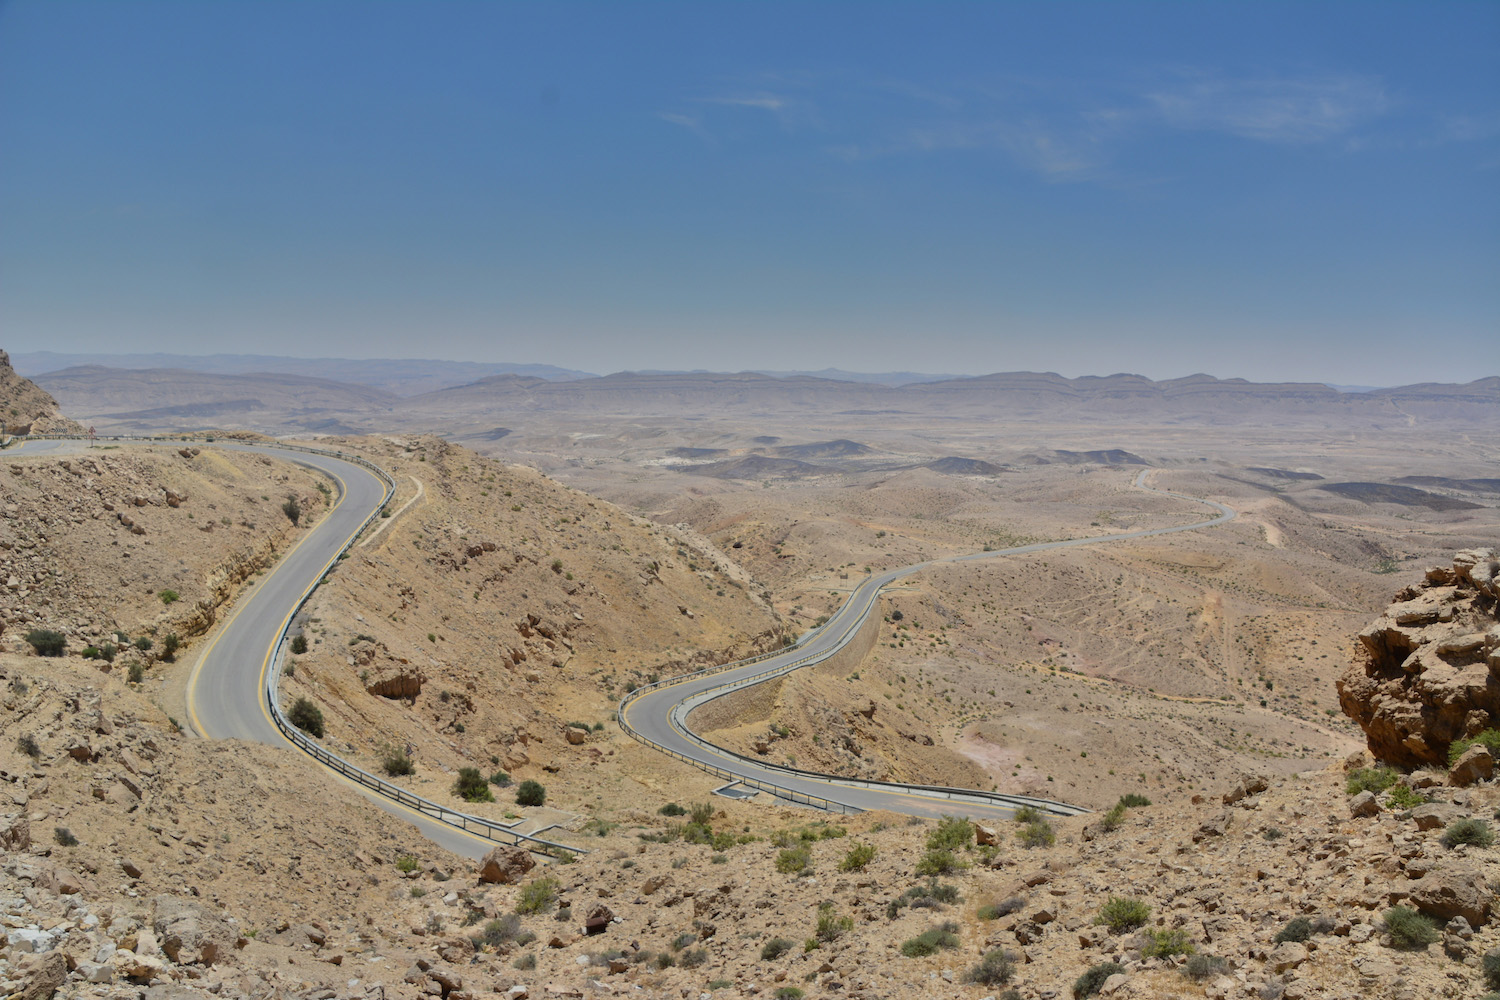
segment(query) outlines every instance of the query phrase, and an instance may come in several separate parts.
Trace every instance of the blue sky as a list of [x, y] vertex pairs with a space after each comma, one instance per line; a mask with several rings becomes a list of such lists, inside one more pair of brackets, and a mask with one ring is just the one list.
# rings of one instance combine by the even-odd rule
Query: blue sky
[[1128, 372], [1377, 384], [1468, 380], [1500, 371], [1500, 3], [623, 3], [11, 2], [0, 5], [0, 346], [10, 350], [219, 352], [540, 362], [598, 371], [656, 368]]

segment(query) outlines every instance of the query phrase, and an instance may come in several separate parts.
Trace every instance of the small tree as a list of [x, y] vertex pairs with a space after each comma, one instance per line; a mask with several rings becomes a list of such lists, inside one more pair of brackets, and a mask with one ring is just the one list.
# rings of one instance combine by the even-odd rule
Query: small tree
[[39, 656], [48, 657], [59, 657], [63, 655], [66, 645], [66, 638], [64, 634], [55, 630], [43, 629], [34, 629], [25, 634], [25, 641], [32, 646]]
[[291, 652], [296, 655], [305, 654], [308, 649], [308, 643], [305, 635], [299, 634], [292, 638], [291, 647]]
[[473, 767], [461, 767], [452, 788], [454, 793], [468, 802], [493, 802], [494, 800], [487, 781], [478, 769]]
[[524, 806], [540, 806], [544, 804], [546, 795], [545, 787], [535, 780], [527, 779], [518, 786], [516, 796], [516, 804]]
[[295, 496], [288, 496], [281, 508], [293, 525], [298, 524], [301, 514], [301, 510], [300, 505]]
[[169, 662], [173, 662], [176, 654], [182, 642], [176, 633], [168, 633], [163, 639], [163, 652], [164, 658]]
[[387, 748], [382, 757], [382, 767], [389, 776], [404, 776], [414, 774], [414, 763], [404, 750], [399, 748]]
[[324, 734], [324, 720], [321, 711], [307, 697], [299, 697], [295, 702], [287, 715], [288, 720], [294, 725], [308, 734], [317, 738], [322, 738]]

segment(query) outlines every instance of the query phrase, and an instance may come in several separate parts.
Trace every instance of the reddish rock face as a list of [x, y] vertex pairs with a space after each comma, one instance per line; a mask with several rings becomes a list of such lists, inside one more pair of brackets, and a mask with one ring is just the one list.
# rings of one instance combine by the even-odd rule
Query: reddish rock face
[[1494, 548], [1457, 552], [1451, 568], [1429, 568], [1422, 583], [1402, 590], [1386, 614], [1359, 634], [1365, 660], [1347, 670], [1337, 683], [1341, 706], [1365, 731], [1370, 752], [1378, 759], [1408, 767], [1447, 763], [1448, 746], [1454, 741], [1500, 725], [1500, 629], [1495, 610], [1500, 591], [1500, 555]]

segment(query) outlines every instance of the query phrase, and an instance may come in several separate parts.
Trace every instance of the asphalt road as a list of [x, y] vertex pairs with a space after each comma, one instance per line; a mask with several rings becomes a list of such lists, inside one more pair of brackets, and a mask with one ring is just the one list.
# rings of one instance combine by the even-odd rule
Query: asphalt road
[[1014, 814], [1013, 806], [949, 798], [911, 787], [892, 789], [866, 787], [828, 776], [771, 767], [738, 756], [691, 733], [685, 723], [691, 709], [714, 697], [758, 683], [753, 679], [771, 673], [785, 673], [821, 659], [857, 630], [866, 616], [876, 609], [879, 592], [884, 586], [941, 563], [959, 563], [1156, 536], [1210, 527], [1234, 519], [1236, 512], [1220, 503], [1146, 487], [1143, 482], [1150, 470], [1142, 470], [1133, 484], [1140, 489], [1211, 507], [1219, 513], [1211, 519], [1185, 525], [1042, 543], [929, 561], [884, 572], [863, 581], [823, 628], [797, 647], [775, 657], [729, 671], [691, 679], [644, 693], [624, 703], [624, 720], [649, 742], [682, 757], [797, 792], [864, 809], [885, 809], [913, 815], [964, 815], [974, 819], [1006, 819]]
[[[218, 449], [263, 454], [278, 460], [295, 462], [328, 475], [337, 488], [334, 507], [241, 595], [217, 636], [199, 652], [185, 691], [192, 730], [208, 738], [236, 738], [296, 750], [278, 731], [261, 694], [279, 635], [308, 591], [315, 587], [349, 541], [385, 497], [385, 484], [367, 468], [329, 456], [221, 441], [207, 445]], [[358, 791], [380, 808], [415, 825], [425, 837], [460, 855], [479, 858], [495, 844], [467, 834], [378, 795], [326, 767], [324, 773]], [[89, 444], [80, 440], [35, 440], [7, 449], [2, 455], [51, 456], [88, 453]]]

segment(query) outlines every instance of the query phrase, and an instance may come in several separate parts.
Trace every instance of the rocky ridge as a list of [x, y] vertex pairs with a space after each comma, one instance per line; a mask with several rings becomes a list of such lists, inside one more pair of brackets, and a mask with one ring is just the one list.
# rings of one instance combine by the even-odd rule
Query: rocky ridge
[[1451, 744], [1500, 726], [1500, 625], [1495, 614], [1500, 591], [1500, 551], [1489, 548], [1459, 551], [1450, 565], [1429, 568], [1421, 582], [1403, 589], [1384, 615], [1358, 634], [1364, 660], [1348, 668], [1337, 682], [1341, 708], [1364, 729], [1371, 752], [1379, 759], [1406, 767], [1446, 763]]
[[59, 433], [79, 433], [82, 429], [78, 423], [62, 415], [55, 399], [32, 382], [18, 375], [12, 367], [8, 353], [0, 349], [0, 417], [5, 434], [12, 435]]

